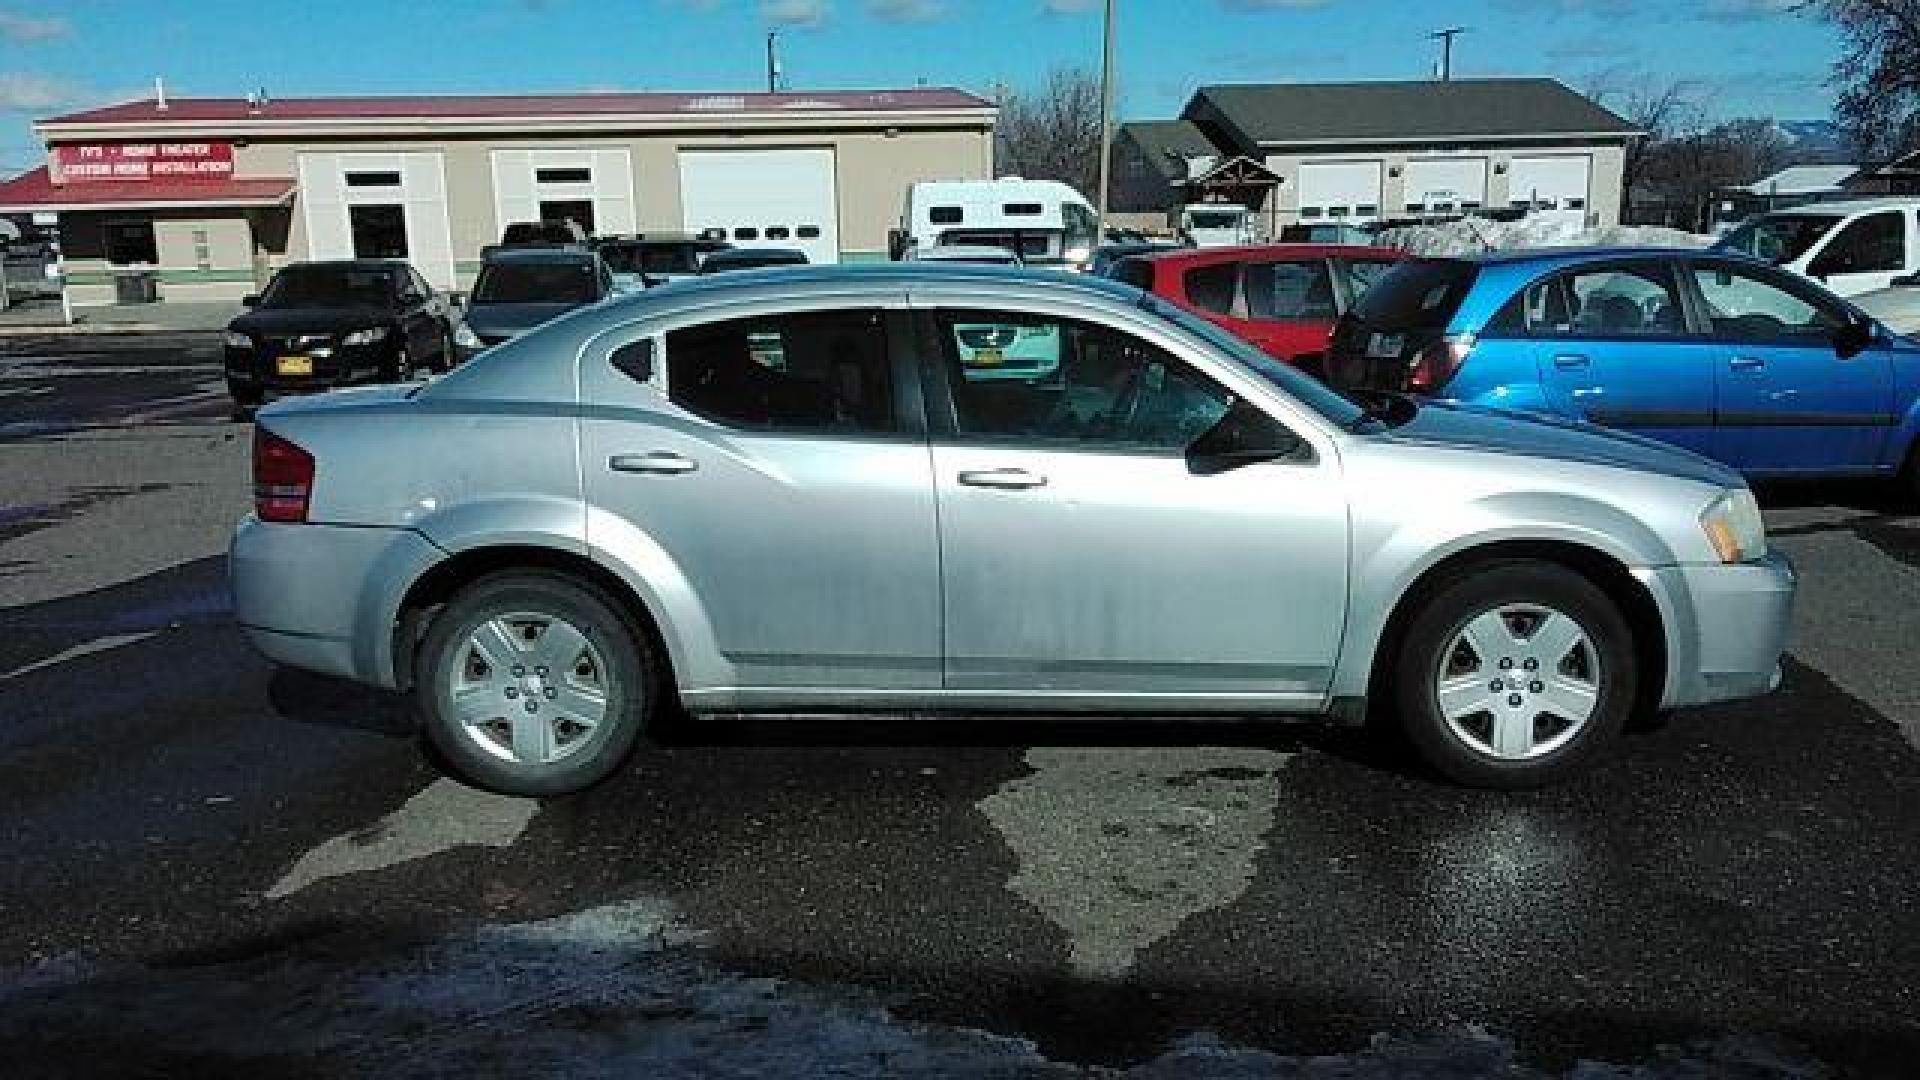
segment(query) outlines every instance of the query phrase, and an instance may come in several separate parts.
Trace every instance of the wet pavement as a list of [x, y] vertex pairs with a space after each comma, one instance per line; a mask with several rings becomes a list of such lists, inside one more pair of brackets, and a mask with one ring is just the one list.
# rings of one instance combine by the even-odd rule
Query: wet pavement
[[[224, 583], [224, 535], [245, 506], [247, 430], [206, 394], [206, 342], [0, 342], [0, 684], [11, 709], [0, 735], [8, 840], [0, 901], [0, 1074], [57, 1076], [932, 1075], [1069, 1076], [1908, 1076], [1919, 1058], [1920, 732], [1920, 521], [1871, 486], [1763, 491], [1777, 543], [1797, 558], [1806, 586], [1785, 686], [1771, 698], [1690, 712], [1634, 731], [1604, 768], [1554, 790], [1516, 796], [1458, 790], [1430, 780], [1385, 739], [1306, 727], [1240, 722], [872, 718], [723, 719], [676, 726], [612, 781], [583, 796], [534, 804], [479, 794], [441, 777], [412, 738], [404, 703], [372, 691], [273, 668], [247, 650], [231, 620]], [[154, 418], [155, 396], [184, 410]]]

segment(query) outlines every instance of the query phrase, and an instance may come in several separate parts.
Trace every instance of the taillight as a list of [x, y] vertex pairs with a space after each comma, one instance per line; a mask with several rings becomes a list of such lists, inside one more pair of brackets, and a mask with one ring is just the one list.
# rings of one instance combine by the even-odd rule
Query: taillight
[[1473, 335], [1453, 335], [1439, 339], [1420, 350], [1410, 363], [1408, 369], [1407, 390], [1418, 393], [1434, 393], [1443, 388], [1457, 373], [1467, 358], [1475, 343]]
[[297, 523], [306, 521], [315, 475], [315, 461], [310, 453], [288, 440], [260, 427], [256, 427], [253, 448], [253, 463], [255, 506], [258, 517], [263, 521]]

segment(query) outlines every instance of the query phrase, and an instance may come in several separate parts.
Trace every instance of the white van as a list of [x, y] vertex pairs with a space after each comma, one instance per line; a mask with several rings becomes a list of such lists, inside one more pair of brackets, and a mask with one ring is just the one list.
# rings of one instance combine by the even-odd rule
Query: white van
[[1764, 213], [1746, 220], [1715, 244], [1715, 248], [1762, 258], [1824, 283], [1833, 292], [1844, 297], [1889, 287], [1893, 280], [1920, 272], [1920, 199], [1891, 198], [1810, 204]]
[[1179, 234], [1185, 237], [1196, 247], [1242, 246], [1255, 242], [1254, 215], [1250, 209], [1242, 205], [1227, 203], [1197, 203], [1181, 206], [1177, 227]]
[[922, 181], [909, 185], [900, 227], [892, 233], [890, 248], [894, 260], [910, 259], [925, 249], [966, 245], [1004, 248], [1017, 254], [1024, 266], [1085, 270], [1097, 241], [1097, 217], [1091, 204], [1073, 188], [1061, 182], [1010, 177], [989, 181]]

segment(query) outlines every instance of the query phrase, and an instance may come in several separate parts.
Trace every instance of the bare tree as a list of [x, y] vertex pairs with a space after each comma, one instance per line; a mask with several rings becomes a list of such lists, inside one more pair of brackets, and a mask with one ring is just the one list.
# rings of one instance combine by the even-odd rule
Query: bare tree
[[1000, 174], [1063, 181], [1091, 198], [1097, 183], [1101, 106], [1100, 82], [1096, 74], [1081, 68], [1059, 68], [1051, 72], [1041, 90], [1014, 93], [1003, 97], [996, 132], [996, 171]]
[[1792, 159], [1791, 146], [1771, 118], [1750, 117], [1728, 121], [1709, 128], [1685, 131], [1648, 147], [1643, 178], [1645, 195], [1640, 216], [1677, 227], [1698, 230], [1708, 226], [1714, 195], [1732, 186], [1751, 183], [1787, 165]]
[[1833, 81], [1840, 89], [1835, 115], [1856, 149], [1869, 158], [1889, 158], [1920, 143], [1920, 0], [1802, 0], [1801, 9], [1815, 11], [1834, 24], [1844, 40], [1843, 58], [1834, 65]]
[[1704, 114], [1698, 83], [1685, 80], [1661, 81], [1623, 66], [1601, 71], [1589, 79], [1584, 93], [1595, 103], [1614, 110], [1642, 134], [1627, 144], [1623, 168], [1623, 211], [1632, 206], [1638, 196], [1646, 195], [1647, 173], [1655, 151], [1670, 140], [1697, 129]]

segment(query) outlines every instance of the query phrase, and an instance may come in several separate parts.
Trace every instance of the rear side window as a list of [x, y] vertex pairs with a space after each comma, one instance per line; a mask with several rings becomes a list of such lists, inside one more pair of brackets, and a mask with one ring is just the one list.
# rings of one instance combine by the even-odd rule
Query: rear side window
[[1441, 331], [1449, 323], [1478, 276], [1478, 268], [1472, 263], [1453, 260], [1417, 260], [1399, 264], [1361, 297], [1354, 310], [1354, 316], [1369, 327], [1395, 331]]
[[804, 313], [724, 321], [670, 332], [665, 339], [669, 398], [684, 408], [732, 428], [841, 433], [889, 433], [896, 430], [884, 317], [880, 309], [848, 311]]
[[1324, 260], [1248, 264], [1245, 271], [1245, 301], [1249, 318], [1261, 319], [1316, 321], [1334, 319], [1338, 314], [1330, 268]]
[[1372, 260], [1353, 260], [1345, 263], [1347, 271], [1351, 298], [1356, 301], [1370, 290], [1372, 286], [1398, 265], [1398, 261]]
[[1240, 271], [1239, 265], [1232, 262], [1188, 269], [1183, 276], [1183, 287], [1190, 303], [1201, 310], [1217, 314], [1228, 315], [1233, 313], [1236, 289]]
[[1863, 216], [1848, 224], [1814, 260], [1808, 269], [1815, 274], [1884, 273], [1902, 271], [1906, 262], [1906, 220], [1899, 211], [1890, 211]]
[[1152, 291], [1154, 277], [1152, 264], [1142, 259], [1124, 259], [1117, 264], [1112, 274], [1113, 278], [1125, 284], [1147, 291]]
[[1684, 333], [1685, 326], [1678, 297], [1670, 275], [1659, 266], [1614, 266], [1575, 270], [1537, 284], [1528, 290], [1529, 323], [1537, 333], [1606, 337], [1660, 336]]

